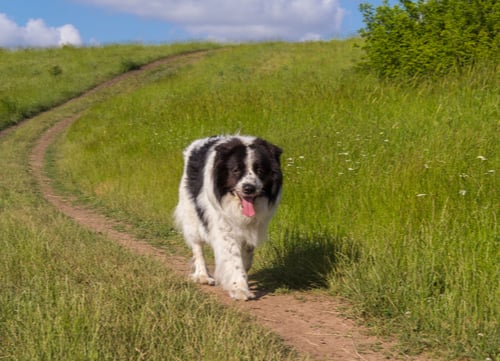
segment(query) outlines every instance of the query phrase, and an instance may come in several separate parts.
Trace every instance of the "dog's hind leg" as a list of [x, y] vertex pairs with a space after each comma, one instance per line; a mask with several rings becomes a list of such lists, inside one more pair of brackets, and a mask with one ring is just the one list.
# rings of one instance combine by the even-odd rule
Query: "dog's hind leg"
[[191, 276], [192, 280], [198, 283], [203, 284], [215, 285], [215, 280], [209, 275], [204, 256], [203, 247], [203, 243], [192, 242], [191, 246], [193, 254], [193, 259], [194, 271]]

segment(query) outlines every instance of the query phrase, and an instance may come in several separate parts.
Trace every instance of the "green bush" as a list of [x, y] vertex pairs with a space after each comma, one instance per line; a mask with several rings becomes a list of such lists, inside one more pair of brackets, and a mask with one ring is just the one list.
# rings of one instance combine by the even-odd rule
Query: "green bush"
[[365, 40], [364, 47], [367, 57], [364, 63], [381, 75], [389, 77], [427, 75], [439, 75], [455, 70], [485, 62], [498, 63], [500, 46], [500, 2], [492, 0], [419, 0], [415, 2], [410, 0], [399, 0], [399, 3], [391, 7], [388, 0], [384, 0], [382, 5], [376, 8], [369, 4], [360, 5], [366, 27], [359, 32]]

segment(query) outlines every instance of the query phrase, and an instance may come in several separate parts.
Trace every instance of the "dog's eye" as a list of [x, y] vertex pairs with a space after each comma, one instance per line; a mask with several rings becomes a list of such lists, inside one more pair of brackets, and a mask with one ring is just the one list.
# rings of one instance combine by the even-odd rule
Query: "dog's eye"
[[235, 167], [231, 168], [231, 173], [234, 175], [239, 175], [241, 172], [239, 168], [238, 167]]
[[265, 176], [270, 172], [270, 168], [265, 164], [257, 164], [259, 165], [254, 165], [254, 172], [261, 178]]

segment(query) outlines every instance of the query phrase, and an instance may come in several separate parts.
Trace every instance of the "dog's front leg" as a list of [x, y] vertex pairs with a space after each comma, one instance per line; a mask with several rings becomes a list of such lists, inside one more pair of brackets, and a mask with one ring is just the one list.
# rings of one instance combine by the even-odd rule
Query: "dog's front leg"
[[253, 261], [254, 250], [254, 246], [244, 243], [242, 246], [242, 251], [241, 249], [242, 254], [242, 258], [245, 271], [248, 273], [252, 265]]
[[225, 235], [220, 242], [216, 242], [214, 245], [215, 267], [215, 280], [227, 291], [231, 297], [237, 300], [247, 300], [255, 297], [253, 293], [249, 290], [246, 271], [242, 256], [241, 245], [229, 235]]

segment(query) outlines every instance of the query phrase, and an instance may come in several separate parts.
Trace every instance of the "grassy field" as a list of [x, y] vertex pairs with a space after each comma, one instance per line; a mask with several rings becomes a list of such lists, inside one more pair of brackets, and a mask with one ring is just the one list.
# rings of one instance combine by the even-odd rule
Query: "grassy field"
[[144, 64], [168, 55], [196, 49], [212, 48], [217, 46], [209, 43], [180, 43], [178, 44], [161, 46], [123, 45], [89, 48], [83, 48], [65, 47], [61, 49], [30, 49], [10, 50], [0, 49], [0, 130], [4, 128], [52, 107], [120, 73], [137, 68]]
[[210, 55], [194, 66], [175, 69], [134, 92], [116, 96], [95, 106], [62, 137], [54, 153], [53, 172], [68, 191], [79, 193], [85, 200], [129, 219], [168, 242], [172, 234], [170, 217], [177, 198], [177, 185], [182, 169], [181, 150], [193, 139], [214, 134], [238, 132], [259, 135], [283, 147], [284, 195], [277, 217], [272, 222], [270, 240], [257, 256], [254, 276], [278, 288], [298, 289], [322, 287], [349, 297], [366, 318], [388, 332], [399, 334], [410, 350], [433, 349], [452, 359], [500, 359], [500, 244], [497, 227], [499, 205], [498, 188], [499, 143], [498, 74], [496, 69], [476, 70], [431, 82], [422, 80], [404, 84], [387, 83], [354, 70], [361, 53], [354, 40], [336, 42], [295, 44], [277, 43], [232, 46]]
[[[191, 284], [167, 271], [163, 265], [148, 258], [129, 253], [111, 241], [81, 228], [50, 206], [42, 199], [30, 173], [27, 162], [34, 140], [50, 125], [118, 93], [122, 94], [158, 76], [186, 64], [174, 63], [103, 90], [40, 115], [0, 138], [0, 319], [0, 359], [5, 360], [264, 360], [296, 360], [296, 355], [282, 345], [276, 336], [256, 325], [248, 318], [220, 305], [214, 298], [208, 297]], [[117, 47], [110, 54], [121, 53]], [[58, 52], [52, 49], [39, 54]]]

